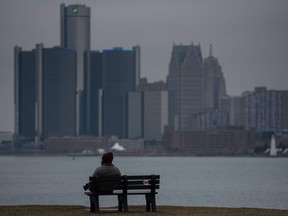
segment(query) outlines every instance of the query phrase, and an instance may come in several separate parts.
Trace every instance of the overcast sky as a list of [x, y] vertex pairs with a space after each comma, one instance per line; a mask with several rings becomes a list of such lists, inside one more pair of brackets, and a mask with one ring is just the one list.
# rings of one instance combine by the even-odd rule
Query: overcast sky
[[119, 46], [130, 48], [135, 45], [141, 45], [142, 77], [147, 77], [149, 81], [165, 80], [168, 73], [168, 67], [173, 43], [187, 45], [192, 43], [201, 45], [203, 58], [209, 55], [209, 44], [213, 45], [213, 53], [218, 59], [222, 67], [229, 95], [239, 95], [245, 91], [253, 90], [255, 86], [266, 86], [270, 89], [281, 90], [288, 90], [288, 0], [0, 0], [0, 131], [14, 131], [13, 76], [13, 48], [16, 44], [26, 50], [34, 49], [36, 43], [43, 42], [45, 47], [51, 47], [60, 44], [60, 4], [65, 3], [66, 5], [78, 3], [91, 7], [91, 49], [100, 50]]

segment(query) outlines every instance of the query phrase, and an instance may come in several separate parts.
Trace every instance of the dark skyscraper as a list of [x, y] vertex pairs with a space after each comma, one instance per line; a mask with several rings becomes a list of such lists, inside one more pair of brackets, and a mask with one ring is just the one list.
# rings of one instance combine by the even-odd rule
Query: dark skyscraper
[[36, 94], [35, 90], [36, 86], [36, 81], [35, 58], [35, 51], [24, 51], [19, 47], [15, 47], [14, 52], [14, 67], [15, 87], [14, 91], [15, 97], [14, 95], [15, 113], [15, 133], [20, 134], [24, 138], [35, 140], [35, 106]]
[[20, 47], [15, 47], [15, 123], [15, 132], [19, 134], [24, 138], [37, 141], [41, 141], [50, 136], [75, 136], [75, 128], [76, 124], [75, 111], [75, 103], [76, 81], [76, 54], [75, 50], [57, 47], [53, 48], [44, 48], [42, 44], [38, 44], [34, 50], [30, 51], [22, 51]]
[[191, 122], [190, 124], [191, 115], [197, 113], [201, 111], [203, 107], [203, 63], [200, 45], [198, 46], [192, 45], [174, 45], [169, 66], [169, 73], [167, 79], [167, 83], [169, 107], [169, 111], [168, 124], [172, 127], [177, 130], [187, 130], [191, 128]]
[[120, 138], [127, 138], [128, 123], [127, 106], [127, 102], [128, 92], [135, 90], [136, 80], [136, 69], [137, 61], [135, 48], [133, 49], [114, 48], [110, 50], [104, 50], [103, 53], [103, 131], [104, 135], [108, 136], [112, 136], [114, 135]]
[[[77, 81], [76, 108], [76, 134], [79, 135], [85, 134], [89, 128], [87, 118], [89, 118], [90, 113], [89, 106], [90, 108], [88, 97], [89, 99], [89, 88], [87, 80], [91, 79], [90, 78], [90, 56], [88, 53], [87, 58], [84, 58], [84, 54], [90, 52], [90, 8], [83, 5], [70, 5], [66, 7], [65, 4], [61, 4], [60, 8], [61, 12], [61, 46], [75, 49], [77, 54]], [[89, 68], [84, 69], [85, 65]]]
[[101, 52], [95, 51], [90, 52], [90, 8], [83, 5], [70, 5], [66, 7], [63, 3], [60, 7], [61, 13], [61, 46], [52, 48], [44, 48], [43, 44], [38, 44], [34, 50], [22, 52], [21, 47], [15, 47], [15, 132], [26, 138], [37, 141], [42, 141], [49, 137], [92, 135], [97, 136], [110, 136], [115, 135], [121, 138], [127, 138], [127, 98], [128, 92], [135, 90], [135, 86], [139, 84], [140, 72], [140, 47], [138, 46], [128, 49], [117, 48]]
[[43, 135], [44, 139], [48, 137], [75, 136], [76, 134], [75, 127], [76, 129], [76, 110], [74, 105], [76, 100], [75, 96], [76, 88], [76, 54], [74, 50], [71, 50], [59, 48], [48, 48], [43, 50]]

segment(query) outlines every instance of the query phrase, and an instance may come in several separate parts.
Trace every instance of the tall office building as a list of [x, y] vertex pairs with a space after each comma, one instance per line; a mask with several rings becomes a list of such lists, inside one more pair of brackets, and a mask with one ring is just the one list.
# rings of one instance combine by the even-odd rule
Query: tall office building
[[128, 119], [127, 110], [127, 102], [128, 92], [135, 91], [136, 79], [136, 71], [137, 65], [135, 48], [131, 49], [116, 48], [109, 50], [104, 50], [103, 53], [103, 132], [105, 136], [117, 136], [120, 138], [127, 138]]
[[45, 138], [53, 136], [75, 136], [76, 121], [75, 116], [75, 102], [76, 80], [76, 52], [71, 49], [57, 47], [53, 48], [44, 48], [43, 44], [38, 44], [34, 50], [28, 51], [24, 51], [19, 47], [15, 47], [14, 52], [15, 84], [15, 133], [19, 134], [25, 139], [37, 141], [43, 141]]
[[128, 92], [128, 103], [127, 107], [128, 119], [128, 132], [127, 130], [128, 135], [127, 138], [130, 139], [136, 139], [143, 138], [143, 120], [144, 122], [143, 115], [143, 92], [141, 91], [136, 91], [132, 92]]
[[145, 142], [161, 142], [164, 131], [164, 127], [168, 125], [168, 94], [166, 86], [164, 82], [148, 83], [142, 79], [142, 82], [135, 92], [129, 92], [128, 97], [128, 138], [130, 139], [143, 138]]
[[42, 134], [44, 139], [48, 137], [75, 136], [76, 134], [76, 110], [74, 105], [76, 101], [75, 95], [76, 87], [76, 55], [75, 50], [59, 48], [47, 48], [42, 51], [43, 66], [42, 70], [43, 78], [42, 77], [43, 88], [42, 92], [43, 98], [42, 102], [43, 130]]
[[204, 74], [203, 81], [204, 101], [203, 108], [207, 110], [219, 109], [220, 107], [220, 98], [226, 95], [226, 88], [225, 79], [223, 75], [222, 70], [217, 58], [214, 57], [212, 51], [212, 45], [210, 45], [210, 52], [209, 57], [205, 58], [204, 61]]
[[36, 91], [35, 93], [36, 83], [35, 56], [35, 51], [22, 51], [22, 47], [15, 47], [14, 50], [14, 93], [15, 115], [15, 133], [21, 135], [24, 139], [35, 140], [35, 120], [36, 118], [35, 111]]
[[167, 77], [167, 85], [169, 101], [169, 125], [173, 128], [177, 130], [188, 130], [192, 127], [190, 121], [192, 115], [197, 113], [201, 111], [203, 107], [203, 63], [201, 50], [200, 45], [196, 46], [192, 44], [190, 45], [173, 45], [173, 49], [169, 66], [169, 73]]
[[160, 142], [162, 141], [162, 137], [164, 133], [164, 128], [168, 123], [168, 92], [165, 90], [161, 91], [144, 91], [143, 94], [144, 94], [143, 107], [144, 122], [143, 127], [143, 137], [145, 141], [156, 141]]
[[[86, 99], [89, 98], [89, 93], [90, 85], [89, 87], [90, 71], [90, 56], [88, 53], [87, 58], [84, 58], [84, 54], [90, 52], [90, 8], [83, 5], [70, 5], [66, 7], [65, 4], [61, 4], [60, 8], [61, 12], [61, 47], [71, 48], [75, 49], [77, 54], [77, 80], [76, 103], [76, 117], [77, 121], [76, 128], [76, 132], [77, 136], [81, 135], [89, 131], [89, 122], [86, 120], [90, 118], [89, 102], [90, 101]], [[85, 71], [85, 66], [88, 67]]]

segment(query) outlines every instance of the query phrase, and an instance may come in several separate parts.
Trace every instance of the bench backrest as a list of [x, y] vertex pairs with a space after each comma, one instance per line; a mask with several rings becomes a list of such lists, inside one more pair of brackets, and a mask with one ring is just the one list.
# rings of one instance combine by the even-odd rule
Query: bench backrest
[[120, 177], [112, 177], [114, 176], [106, 177], [90, 177], [89, 187], [90, 191], [94, 192], [99, 194], [112, 193], [113, 190], [122, 190], [124, 194], [131, 190], [143, 191], [144, 190], [150, 190], [150, 193], [155, 194], [156, 190], [160, 188], [160, 175], [134, 175], [132, 176], [124, 175]]
[[89, 177], [89, 190], [92, 192], [101, 194], [102, 193], [108, 193], [116, 189], [121, 188], [122, 188], [122, 177], [116, 176], [102, 177], [96, 176], [94, 177]]

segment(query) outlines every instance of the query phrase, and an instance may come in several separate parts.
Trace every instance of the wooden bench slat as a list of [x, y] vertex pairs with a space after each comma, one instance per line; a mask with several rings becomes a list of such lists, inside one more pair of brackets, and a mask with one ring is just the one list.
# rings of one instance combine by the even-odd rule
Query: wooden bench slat
[[[146, 191], [144, 191], [140, 192], [134, 191], [136, 192], [128, 192], [127, 195], [143, 195], [152, 193], [149, 191], [144, 192]], [[119, 191], [117, 189], [114, 193], [114, 190], [113, 193], [105, 194], [98, 194], [102, 196], [103, 195], [108, 195], [106, 196], [110, 195], [112, 196], [113, 195], [122, 195], [123, 193], [123, 191]], [[85, 195], [90, 196], [94, 196], [95, 194], [91, 192], [85, 192]], [[155, 192], [155, 194], [158, 194], [158, 192]]]
[[[136, 190], [147, 189], [151, 189], [151, 185], [128, 185], [127, 188], [127, 190]], [[159, 189], [159, 185], [155, 185], [155, 189]]]
[[[106, 186], [101, 186], [99, 187], [99, 191], [114, 190], [123, 190], [123, 185], [113, 185], [115, 186], [108, 185], [104, 185]], [[146, 185], [142, 184], [144, 185], [127, 185], [127, 190], [139, 190], [143, 189], [143, 190], [147, 189], [151, 189], [151, 185]], [[155, 189], [159, 189], [160, 187], [159, 185], [155, 185]]]
[[[142, 180], [132, 180], [134, 181], [128, 180], [127, 183], [128, 185], [137, 184], [147, 184], [151, 185], [151, 181], [153, 181], [151, 179], [147, 180], [149, 179], [146, 179]], [[159, 178], [158, 181], [156, 178], [155, 183], [155, 184], [159, 184], [160, 182]], [[147, 182], [144, 181], [148, 180], [147, 181]]]
[[[127, 179], [129, 180], [132, 179], [130, 180], [137, 179], [143, 179], [141, 180], [147, 179], [151, 179], [151, 175], [144, 175], [140, 176], [136, 175], [130, 175], [132, 176], [127, 175]], [[160, 175], [154, 175], [155, 177], [155, 179], [160, 179]]]

